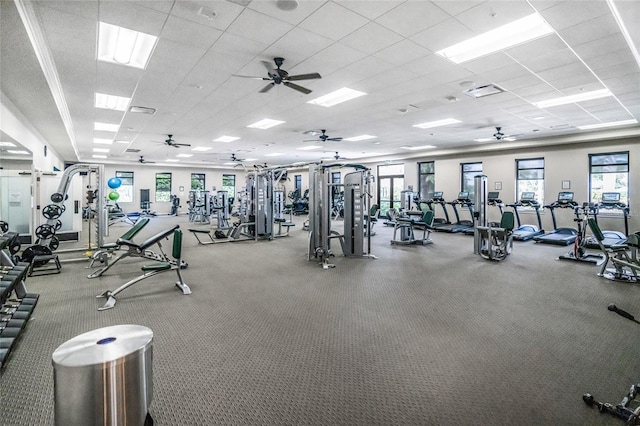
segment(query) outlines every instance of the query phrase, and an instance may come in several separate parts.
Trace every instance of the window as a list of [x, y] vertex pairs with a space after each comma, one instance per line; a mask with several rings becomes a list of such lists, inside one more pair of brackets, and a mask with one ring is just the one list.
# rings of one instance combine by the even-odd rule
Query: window
[[435, 187], [435, 166], [433, 161], [429, 162], [422, 162], [418, 163], [419, 171], [419, 178], [418, 189], [420, 196], [420, 200], [428, 200], [432, 198]]
[[205, 190], [206, 187], [205, 182], [205, 174], [195, 173], [191, 173], [191, 190], [198, 191]]
[[302, 175], [296, 175], [294, 176], [295, 182], [294, 181], [295, 187], [295, 189], [300, 189], [301, 191], [302, 185]]
[[516, 159], [516, 166], [517, 170], [516, 179], [516, 201], [520, 200], [523, 192], [534, 192], [536, 201], [541, 205], [544, 205], [544, 158], [533, 158], [531, 159]]
[[156, 202], [169, 202], [171, 193], [171, 183], [172, 177], [171, 173], [156, 173], [155, 179], [156, 185], [155, 198]]
[[[342, 188], [339, 186], [332, 186], [331, 190], [332, 194], [332, 206], [335, 206], [336, 202], [340, 197], [341, 191], [342, 193]], [[331, 172], [331, 182], [334, 184], [340, 184], [341, 182], [341, 172]]]
[[629, 185], [629, 151], [604, 154], [589, 154], [589, 190], [591, 202], [600, 202], [602, 197], [602, 192], [613, 192], [620, 193], [620, 201], [628, 205]]
[[133, 186], [134, 178], [134, 173], [132, 172], [116, 171], [115, 176], [121, 180], [121, 186], [115, 190], [119, 193], [118, 202], [125, 203], [129, 203], [134, 201], [133, 197], [134, 185]]
[[482, 174], [482, 162], [477, 162], [473, 163], [461, 163], [461, 190], [469, 193], [469, 199], [474, 200], [475, 192], [475, 183], [474, 179], [476, 175]]
[[235, 199], [235, 175], [231, 174], [223, 174], [222, 179], [222, 190], [228, 192], [228, 195], [229, 199]]

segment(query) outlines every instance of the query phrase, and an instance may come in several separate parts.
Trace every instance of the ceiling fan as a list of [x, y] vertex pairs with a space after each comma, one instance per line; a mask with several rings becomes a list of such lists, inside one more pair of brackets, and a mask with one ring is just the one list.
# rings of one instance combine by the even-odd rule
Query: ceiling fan
[[348, 158], [340, 156], [338, 151], [336, 151], [334, 156], [328, 157], [321, 157], [324, 159], [346, 160], [350, 160]]
[[140, 157], [137, 161], [142, 164], [152, 164], [156, 162], [152, 161], [145, 160], [143, 156], [140, 156]]
[[291, 82], [294, 81], [314, 79], [319, 79], [323, 77], [318, 73], [314, 73], [295, 75], [289, 75], [288, 72], [280, 68], [284, 62], [284, 58], [279, 57], [275, 57], [274, 60], [276, 67], [275, 69], [269, 62], [261, 61], [267, 70], [268, 77], [258, 77], [233, 74], [238, 77], [270, 81], [268, 85], [262, 88], [259, 92], [264, 93], [268, 91], [276, 85], [282, 84], [290, 88], [305, 94], [308, 94], [312, 92], [311, 90]]
[[164, 142], [164, 144], [177, 148], [178, 148], [181, 146], [191, 146], [190, 144], [178, 143], [176, 143], [174, 139], [171, 137], [174, 135], [169, 134], [167, 139]]
[[[325, 129], [321, 129], [318, 138], [320, 140], [323, 142], [330, 141], [335, 141], [337, 142], [342, 141], [343, 137], [336, 137], [332, 138], [327, 135]], [[305, 134], [317, 135], [319, 131], [313, 130], [311, 131], [305, 132]], [[309, 139], [307, 140], [303, 140], [303, 142], [317, 142], [317, 139]]]
[[496, 131], [493, 135], [494, 138], [498, 141], [505, 140], [512, 141], [516, 139], [518, 137], [522, 136], [521, 134], [515, 135], [506, 135], [501, 131], [502, 127], [497, 126], [495, 127]]
[[237, 162], [240, 163], [246, 160], [245, 159], [239, 158], [238, 158], [235, 153], [232, 153], [230, 157], [231, 158], [218, 158], [219, 161], [233, 162]]

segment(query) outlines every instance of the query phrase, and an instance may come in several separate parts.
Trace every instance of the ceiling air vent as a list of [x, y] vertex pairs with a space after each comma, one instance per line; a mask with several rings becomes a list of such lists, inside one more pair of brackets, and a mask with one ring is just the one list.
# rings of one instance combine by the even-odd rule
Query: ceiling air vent
[[153, 115], [156, 113], [156, 109], [147, 107], [137, 106], [131, 106], [129, 109], [130, 112], [135, 113], [139, 113]]
[[140, 149], [129, 148], [128, 150], [127, 148], [125, 152], [130, 153], [136, 153], [140, 152]]
[[464, 91], [463, 93], [474, 98], [479, 98], [505, 92], [505, 90], [498, 86], [494, 84], [490, 84], [482, 86], [473, 88]]

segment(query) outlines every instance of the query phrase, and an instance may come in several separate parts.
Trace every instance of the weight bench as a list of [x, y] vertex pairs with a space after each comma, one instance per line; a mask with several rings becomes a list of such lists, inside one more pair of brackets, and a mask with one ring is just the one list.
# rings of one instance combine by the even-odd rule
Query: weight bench
[[97, 310], [101, 311], [113, 308], [116, 303], [116, 295], [138, 282], [158, 274], [169, 271], [176, 271], [179, 280], [174, 284], [181, 290], [183, 295], [188, 295], [192, 293], [189, 287], [183, 280], [181, 272], [183, 262], [181, 258], [182, 240], [182, 232], [177, 226], [170, 231], [173, 235], [172, 261], [160, 261], [156, 263], [148, 265], [143, 265], [141, 269], [143, 274], [129, 281], [112, 291], [108, 290], [97, 296], [97, 298], [107, 298], [107, 302]]
[[134, 226], [117, 239], [116, 242], [108, 243], [103, 244], [91, 257], [89, 268], [93, 267], [96, 260], [108, 266], [108, 259], [114, 254], [112, 253], [121, 248], [120, 240], [124, 240], [129, 241], [147, 225], [150, 219], [146, 217], [144, 217], [135, 222]]
[[[400, 216], [395, 218], [394, 232], [391, 244], [409, 245], [410, 244], [425, 245], [433, 243], [430, 237], [434, 219], [434, 212], [430, 210], [423, 212], [406, 212], [409, 213], [417, 213], [415, 214], [409, 214], [406, 216]], [[415, 231], [420, 229], [423, 233], [422, 238], [419, 240], [415, 238]], [[399, 229], [401, 234], [400, 240], [397, 239], [397, 233]]]
[[[289, 236], [290, 227], [295, 226], [295, 224], [290, 221], [288, 221], [284, 218], [279, 218], [281, 219], [274, 219], [274, 222], [278, 224], [278, 230], [276, 235], [274, 236], [279, 237]], [[286, 231], [283, 235], [282, 233], [282, 228], [285, 227]]]
[[[216, 242], [211, 234], [211, 232], [206, 230], [192, 229], [188, 229], [189, 231], [190, 232], [194, 235], [198, 242], [198, 244], [204, 245], [215, 244]], [[210, 240], [211, 241], [202, 241], [199, 236], [199, 234], [204, 234], [208, 236]]]
[[[161, 240], [169, 237], [175, 230], [179, 228], [179, 225], [175, 225], [174, 227], [159, 233], [151, 237], [139, 245], [130, 240], [118, 239], [118, 243], [122, 246], [126, 247], [127, 251], [115, 258], [113, 262], [94, 272], [88, 275], [88, 278], [95, 278], [102, 275], [121, 260], [127, 257], [140, 257], [151, 260], [162, 262], [173, 262], [162, 250]], [[159, 250], [158, 254], [149, 249], [152, 245], [157, 245]], [[179, 266], [184, 268], [188, 265], [183, 262]]]
[[481, 244], [480, 255], [486, 259], [499, 261], [504, 259], [512, 252], [513, 242], [514, 213], [510, 211], [503, 213], [501, 218], [500, 227], [484, 226], [477, 226], [476, 228], [480, 234]]
[[[628, 282], [640, 282], [640, 263], [637, 254], [640, 249], [640, 236], [637, 234], [630, 234], [624, 244], [615, 244], [608, 247], [604, 244], [605, 237], [595, 219], [590, 217], [587, 220], [592, 232], [605, 256], [605, 260], [601, 265], [600, 269], [597, 275], [612, 280]], [[614, 268], [606, 269], [610, 261]]]

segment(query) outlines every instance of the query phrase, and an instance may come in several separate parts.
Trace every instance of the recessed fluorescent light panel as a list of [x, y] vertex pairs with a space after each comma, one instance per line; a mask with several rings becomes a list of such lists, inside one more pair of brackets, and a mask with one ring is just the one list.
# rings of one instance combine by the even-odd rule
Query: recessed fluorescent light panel
[[462, 42], [456, 44], [435, 53], [458, 64], [508, 48], [523, 43], [554, 33], [554, 31], [539, 14], [535, 13], [494, 29]]
[[254, 158], [248, 158], [243, 161], [250, 162], [255, 161], [258, 159]]
[[22, 155], [29, 155], [30, 153], [28, 151], [22, 150], [7, 150], [8, 153]]
[[493, 141], [496, 139], [490, 138], [480, 138], [476, 139], [473, 139], [473, 141], [478, 142], [486, 142]]
[[97, 144], [101, 144], [110, 145], [113, 143], [113, 140], [109, 139], [101, 138], [93, 138], [93, 143]]
[[213, 148], [210, 147], [196, 147], [191, 150], [193, 151], [204, 152], [209, 150]]
[[266, 157], [273, 157], [285, 155], [282, 153], [271, 153], [269, 154], [265, 154]]
[[424, 129], [436, 127], [445, 126], [451, 124], [459, 123], [462, 121], [452, 118], [448, 118], [446, 119], [438, 120], [430, 122], [429, 122], [422, 123], [418, 124], [412, 126]]
[[119, 128], [119, 124], [102, 123], [98, 122], [94, 122], [94, 130], [100, 131], [117, 132]]
[[93, 148], [93, 152], [102, 153], [109, 153], [110, 151], [110, 149], [106, 148]]
[[105, 159], [108, 157], [105, 155], [94, 154], [93, 156], [92, 154], [92, 158], [96, 158]]
[[165, 162], [178, 162], [181, 160], [173, 159], [166, 159]]
[[119, 144], [129, 144], [129, 141], [123, 140], [116, 140], [115, 142]]
[[276, 120], [270, 119], [267, 118], [254, 123], [247, 126], [247, 127], [251, 128], [264, 129], [268, 129], [275, 126], [285, 123], [285, 121]]
[[0, 142], [0, 147], [16, 147], [16, 145], [14, 143], [10, 142]]
[[362, 135], [352, 137], [343, 139], [346, 141], [351, 141], [355, 142], [356, 141], [360, 141], [372, 139], [376, 138], [378, 136], [369, 135], [366, 134]]
[[99, 28], [98, 51], [98, 60], [108, 62], [119, 64], [141, 69], [145, 69], [151, 54], [157, 41], [157, 37], [147, 34], [110, 24], [99, 22]]
[[222, 136], [212, 141], [217, 142], [229, 143], [234, 141], [240, 139], [240, 137], [224, 136]]
[[193, 154], [179, 154], [175, 156], [177, 157], [184, 158], [188, 158], [193, 156]]
[[98, 108], [114, 110], [122, 111], [126, 111], [127, 108], [131, 99], [131, 98], [112, 95], [105, 94], [95, 92], [95, 102], [94, 107]]
[[415, 150], [417, 150], [432, 149], [437, 147], [433, 145], [424, 145], [422, 146], [405, 146], [399, 147], [402, 149], [414, 151]]
[[634, 118], [629, 120], [624, 120], [613, 122], [600, 123], [596, 124], [580, 126], [577, 126], [578, 129], [585, 130], [589, 130], [603, 128], [621, 126], [635, 124], [639, 123]]
[[612, 96], [612, 93], [607, 89], [603, 89], [599, 90], [586, 92], [574, 95], [561, 97], [538, 102], [532, 103], [539, 108], [545, 108], [579, 102], [590, 100], [597, 99], [605, 97]]
[[330, 107], [350, 100], [361, 96], [366, 95], [366, 93], [345, 87], [342, 88], [328, 94], [307, 102], [309, 103], [326, 107]]
[[302, 147], [296, 149], [301, 150], [312, 150], [321, 148], [321, 146], [310, 145]]

